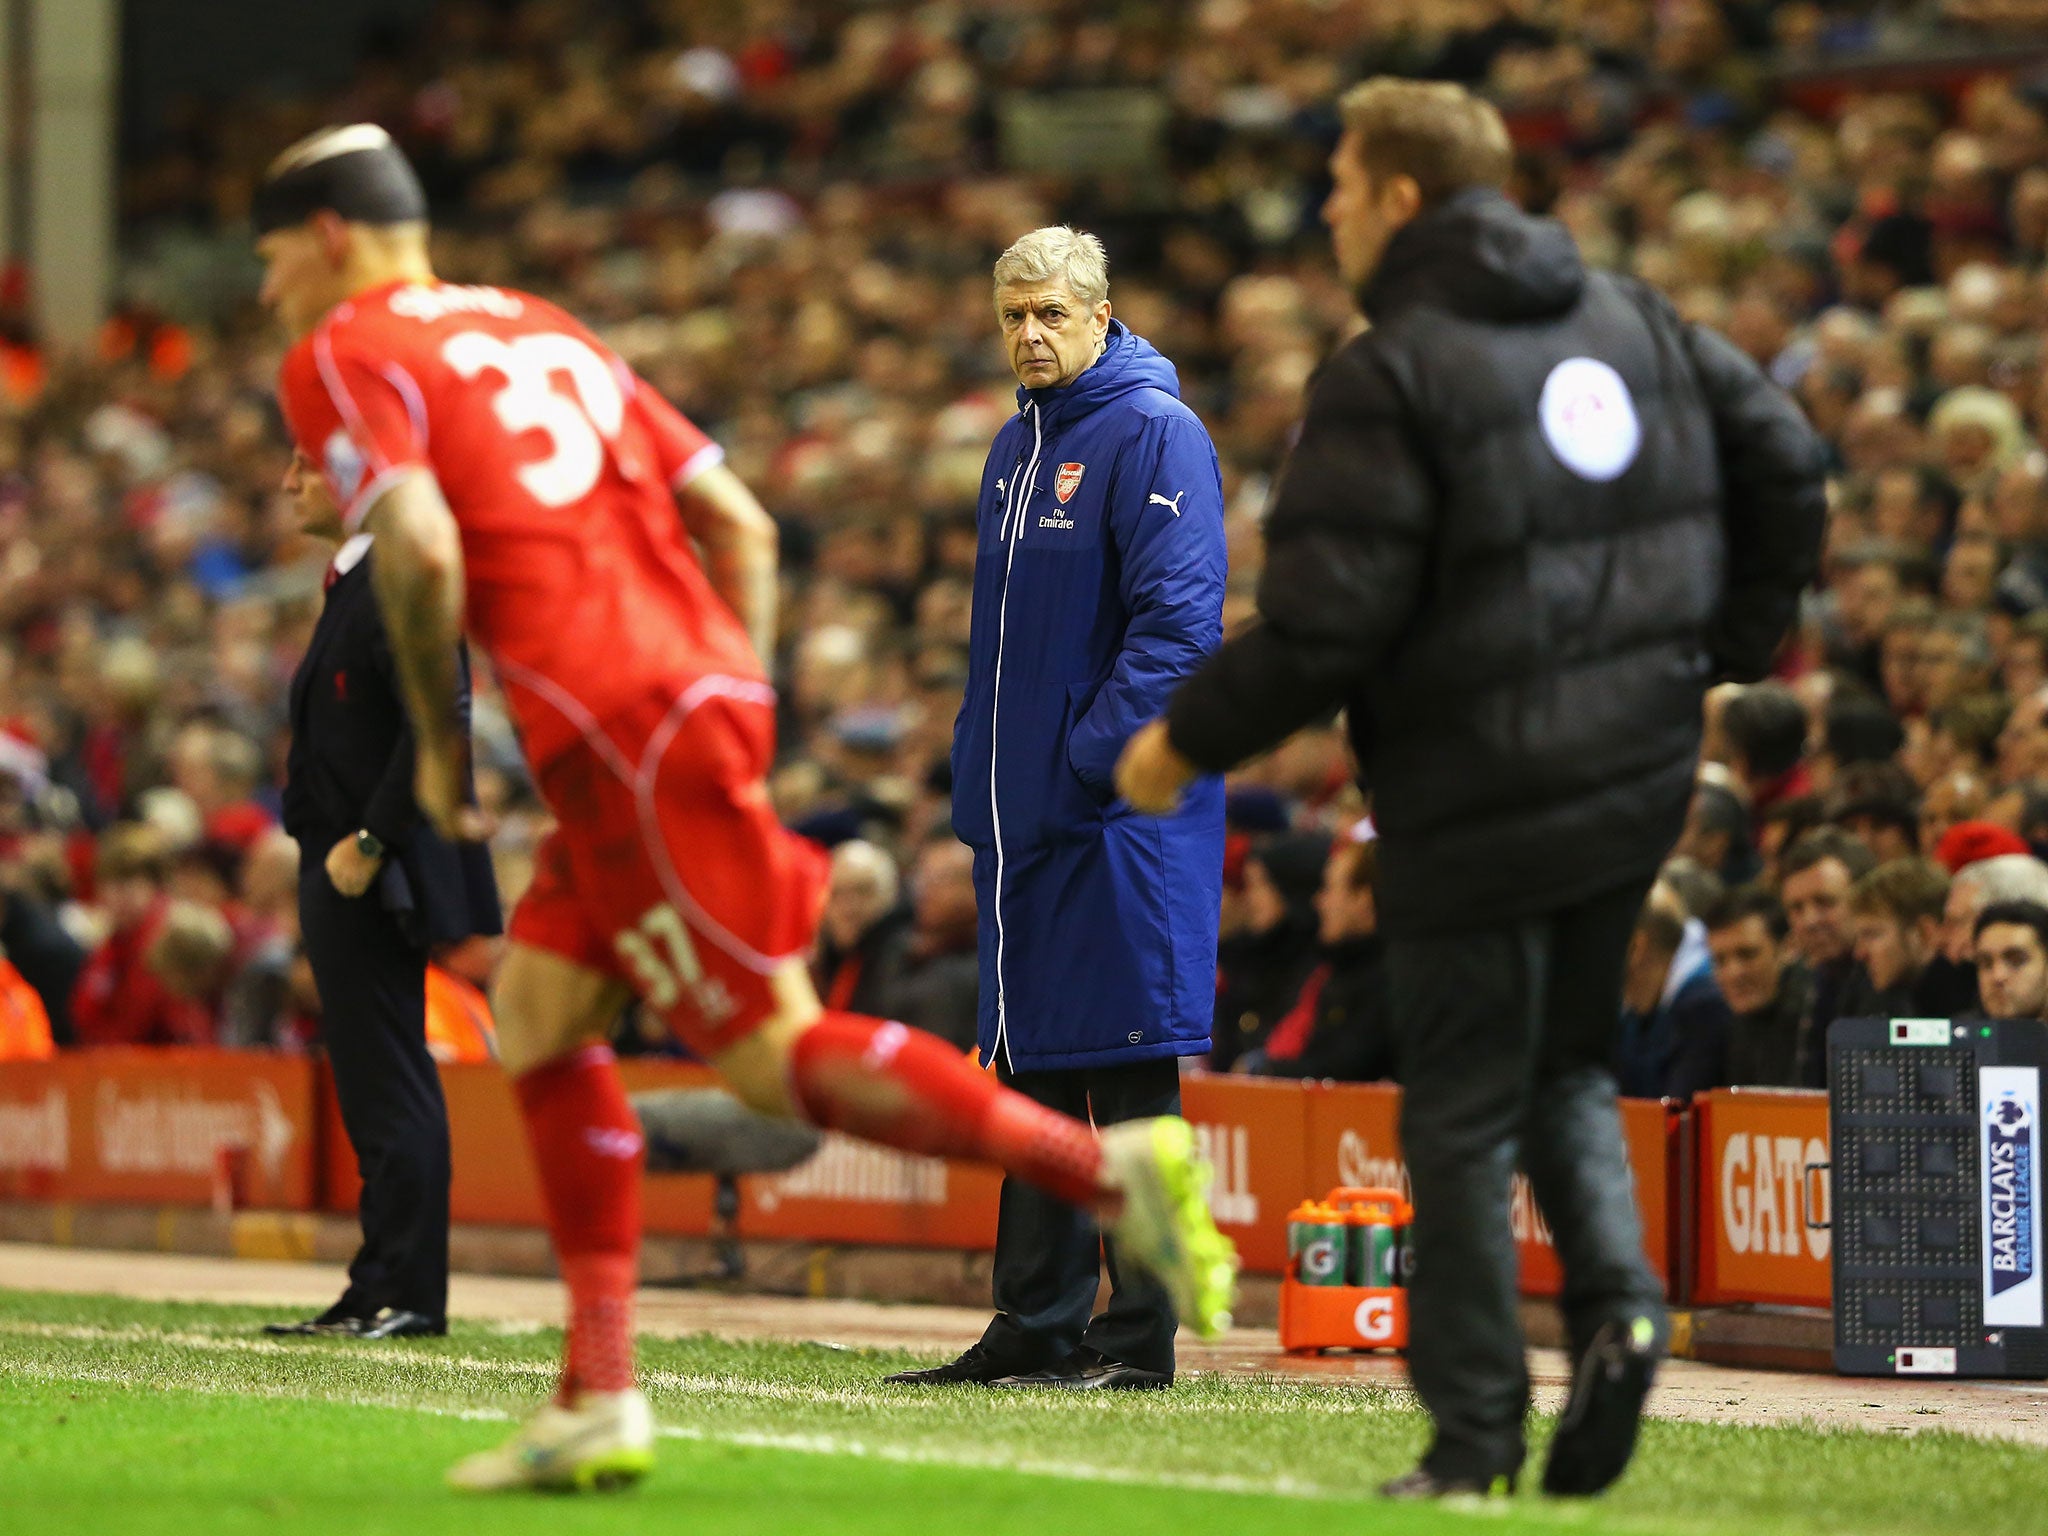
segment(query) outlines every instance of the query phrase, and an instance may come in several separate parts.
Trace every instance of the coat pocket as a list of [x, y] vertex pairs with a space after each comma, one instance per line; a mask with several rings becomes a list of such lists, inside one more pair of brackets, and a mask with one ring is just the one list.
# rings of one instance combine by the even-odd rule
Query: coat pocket
[[1099, 834], [1103, 818], [1096, 797], [1075, 772], [1066, 752], [1075, 717], [1068, 684], [1034, 680], [1005, 685], [994, 718], [993, 735], [996, 833], [1007, 853]]
[[1113, 778], [1114, 766], [1112, 762], [1108, 775], [1098, 775], [1084, 770], [1081, 759], [1075, 755], [1075, 733], [1080, 723], [1087, 715], [1101, 689], [1100, 683], [1070, 685], [1067, 690], [1067, 727], [1064, 738], [1066, 763], [1097, 810], [1106, 810], [1117, 801]]

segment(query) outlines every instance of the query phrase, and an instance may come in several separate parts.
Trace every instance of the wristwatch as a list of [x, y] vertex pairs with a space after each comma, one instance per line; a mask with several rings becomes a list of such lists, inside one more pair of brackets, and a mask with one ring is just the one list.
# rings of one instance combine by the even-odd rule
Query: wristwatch
[[367, 829], [359, 829], [353, 836], [358, 851], [363, 857], [375, 861], [382, 861], [386, 852], [386, 847], [380, 839]]

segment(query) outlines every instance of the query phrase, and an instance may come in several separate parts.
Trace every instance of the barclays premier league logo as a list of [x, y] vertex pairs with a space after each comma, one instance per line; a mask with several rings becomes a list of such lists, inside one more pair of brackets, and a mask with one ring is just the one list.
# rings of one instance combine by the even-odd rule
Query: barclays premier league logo
[[2039, 1071], [2035, 1068], [1980, 1068], [1984, 1315], [1986, 1326], [2042, 1326], [2043, 1310], [2039, 1221], [2040, 1199], [2036, 1129], [2040, 1111]]
[[1990, 1190], [1991, 1223], [1986, 1235], [1990, 1253], [1993, 1296], [2001, 1295], [2033, 1277], [2033, 1209], [2027, 1193], [2032, 1189], [2033, 1145], [2033, 1115], [2029, 1104], [2009, 1090], [1992, 1099], [1986, 1111], [1990, 1158], [1986, 1169]]

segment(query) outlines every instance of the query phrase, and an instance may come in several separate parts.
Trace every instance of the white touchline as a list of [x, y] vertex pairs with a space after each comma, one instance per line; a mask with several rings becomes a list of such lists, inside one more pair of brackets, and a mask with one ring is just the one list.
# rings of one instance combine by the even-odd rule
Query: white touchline
[[[1223, 1474], [1180, 1474], [1004, 1455], [1000, 1453], [870, 1442], [829, 1434], [707, 1429], [699, 1426], [659, 1425], [656, 1432], [663, 1438], [777, 1452], [874, 1460], [897, 1464], [1012, 1473], [1064, 1480], [1195, 1491], [1348, 1502], [1363, 1497], [1362, 1491], [1323, 1487], [1284, 1475], [1267, 1480]], [[246, 1397], [313, 1402], [490, 1423], [513, 1423], [516, 1416], [500, 1409], [447, 1407], [386, 1397], [296, 1392], [272, 1385], [237, 1383], [168, 1382], [157, 1376], [146, 1384], [153, 1389], [180, 1391], [208, 1397]], [[114, 1370], [10, 1361], [7, 1369], [11, 1376], [53, 1382], [138, 1385], [134, 1375]], [[260, 1341], [215, 1341], [215, 1345], [254, 1345]], [[3, 1331], [26, 1334], [29, 1330], [9, 1325]], [[54, 1328], [42, 1336], [67, 1336]], [[903, 1399], [890, 1398], [890, 1406], [902, 1406]], [[487, 1362], [511, 1367], [517, 1362]], [[293, 1346], [276, 1346], [289, 1354]]]

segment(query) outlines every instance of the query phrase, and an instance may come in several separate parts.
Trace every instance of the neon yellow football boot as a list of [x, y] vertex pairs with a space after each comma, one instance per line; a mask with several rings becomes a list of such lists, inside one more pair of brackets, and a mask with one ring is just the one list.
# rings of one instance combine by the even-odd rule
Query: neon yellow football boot
[[649, 1403], [638, 1389], [617, 1392], [580, 1394], [571, 1407], [549, 1402], [504, 1445], [468, 1457], [450, 1469], [446, 1479], [452, 1487], [470, 1492], [535, 1491], [568, 1492], [610, 1491], [636, 1483], [652, 1469], [655, 1426]]
[[1121, 1123], [1103, 1130], [1104, 1181], [1122, 1192], [1125, 1203], [1109, 1226], [1120, 1255], [1153, 1274], [1168, 1291], [1180, 1320], [1203, 1339], [1214, 1339], [1230, 1326], [1239, 1263], [1233, 1245], [1216, 1227], [1205, 1198], [1212, 1172], [1196, 1151], [1193, 1131], [1184, 1119], [1170, 1116]]

